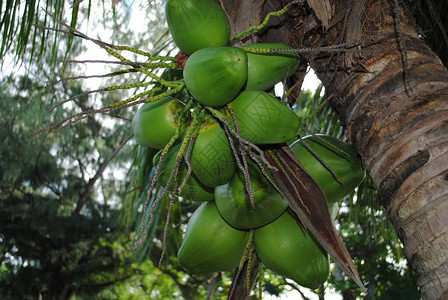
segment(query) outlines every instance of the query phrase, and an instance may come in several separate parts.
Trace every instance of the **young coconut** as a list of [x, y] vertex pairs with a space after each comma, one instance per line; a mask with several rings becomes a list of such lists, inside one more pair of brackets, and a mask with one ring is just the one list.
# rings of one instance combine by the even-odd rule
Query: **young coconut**
[[[315, 136], [307, 136], [293, 143], [290, 148], [295, 155], [302, 166], [321, 188], [325, 195], [329, 204], [335, 203], [353, 191], [364, 179], [366, 174], [361, 165], [361, 162], [358, 155], [351, 145], [329, 135], [319, 134]], [[308, 149], [309, 146], [313, 152]]]
[[236, 172], [230, 182], [215, 188], [215, 200], [218, 210], [223, 218], [231, 225], [236, 228], [242, 230], [254, 229], [265, 225], [271, 222], [280, 216], [287, 209], [287, 203], [264, 176], [259, 167], [248, 160], [249, 166], [249, 172], [253, 195], [253, 207], [249, 196], [246, 190], [245, 179], [242, 172]]
[[185, 65], [183, 73], [186, 87], [193, 97], [199, 102], [204, 105], [215, 107], [223, 106], [232, 100], [240, 91], [246, 82], [247, 76], [247, 58], [246, 54], [242, 49], [233, 47], [216, 47], [212, 48], [205, 48], [197, 51], [189, 57]]
[[185, 106], [180, 100], [172, 97], [166, 97], [164, 99], [142, 105], [133, 118], [132, 123], [132, 128], [135, 140], [139, 144], [150, 148], [161, 149], [167, 144], [174, 135], [178, 126], [178, 120], [182, 111]]
[[254, 231], [254, 243], [257, 254], [260, 259], [266, 267], [279, 275], [292, 279], [297, 283], [302, 286], [313, 289], [317, 288], [325, 282], [329, 275], [329, 265], [328, 254], [317, 244], [313, 238], [301, 224], [286, 210], [280, 217], [273, 222]]
[[[214, 198], [214, 189], [209, 187], [205, 186], [199, 182], [194, 174], [190, 174], [190, 175], [185, 185], [180, 192], [180, 196], [192, 201], [212, 201]], [[159, 172], [158, 182], [163, 186], [167, 185], [176, 160], [176, 157], [180, 149], [180, 144], [174, 146], [170, 149], [160, 167]], [[187, 172], [187, 166], [185, 162], [182, 162], [180, 166], [180, 180], [179, 185], [181, 184], [186, 176]], [[155, 166], [159, 163], [161, 152], [164, 150], [160, 150], [153, 158], [153, 165]], [[174, 184], [174, 179], [170, 187], [172, 188]]]
[[166, 17], [169, 29], [175, 43], [181, 51], [189, 55], [200, 49], [210, 47], [219, 47], [228, 45], [230, 34], [230, 28], [228, 19], [223, 9], [213, 0], [167, 0], [165, 9]]
[[276, 98], [266, 92], [252, 90], [254, 91], [243, 91], [227, 106], [233, 110], [240, 130], [241, 137], [251, 142], [259, 145], [264, 144], [272, 144], [289, 142], [295, 139], [299, 130], [299, 119], [297, 115], [285, 105]]
[[230, 226], [222, 219], [217, 210], [214, 202], [206, 202], [201, 205], [193, 214], [188, 223], [184, 239], [180, 248], [177, 256], [179, 264], [188, 272], [192, 274], [202, 274], [233, 270], [238, 266], [241, 259], [249, 236], [249, 232], [237, 230]]
[[235, 162], [233, 154], [231, 150], [229, 142], [225, 132], [217, 121], [212, 116], [206, 115], [204, 120], [200, 126], [199, 133], [194, 143], [190, 159], [192, 170], [198, 180], [203, 184], [209, 187], [214, 187], [228, 182], [235, 172]]
[[[298, 69], [299, 61], [297, 53], [289, 52], [256, 53], [247, 52], [248, 68], [248, 76], [245, 90], [266, 90], [271, 88], [279, 82], [281, 82], [294, 73]], [[245, 48], [264, 49], [292, 49], [292, 47], [286, 44], [278, 43], [260, 43], [258, 44], [254, 44], [246, 45]]]

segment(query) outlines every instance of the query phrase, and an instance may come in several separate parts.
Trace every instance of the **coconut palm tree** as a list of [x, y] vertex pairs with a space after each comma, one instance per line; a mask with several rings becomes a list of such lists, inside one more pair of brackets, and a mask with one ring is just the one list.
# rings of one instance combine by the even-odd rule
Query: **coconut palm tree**
[[[251, 1], [229, 0], [219, 0], [231, 20], [232, 32], [236, 33], [261, 22], [268, 13], [278, 10], [293, 2], [286, 14], [270, 20], [269, 26], [241, 41], [279, 42], [288, 43], [301, 51], [302, 66], [296, 77], [300, 79], [307, 65], [312, 66], [325, 88], [328, 100], [345, 128], [345, 135], [356, 148], [378, 192], [378, 201], [382, 203], [403, 244], [408, 261], [418, 276], [418, 283], [425, 299], [443, 299], [448, 296], [448, 239], [447, 228], [448, 212], [446, 208], [448, 191], [448, 144], [447, 139], [448, 125], [448, 72], [446, 68], [448, 43], [443, 16], [448, 10], [447, 1], [415, 0], [400, 1], [396, 0], [255, 0]], [[20, 11], [18, 1], [3, 1], [1, 7], [0, 28], [2, 32], [1, 56], [13, 45], [19, 56], [27, 45], [31, 45], [32, 53], [40, 53], [41, 48], [33, 44], [41, 37], [30, 26], [37, 18], [39, 2], [25, 0], [25, 9]], [[50, 1], [49, 7], [63, 7], [63, 1]], [[20, 26], [17, 20], [19, 11], [24, 12]], [[17, 32], [20, 38], [14, 41]]]

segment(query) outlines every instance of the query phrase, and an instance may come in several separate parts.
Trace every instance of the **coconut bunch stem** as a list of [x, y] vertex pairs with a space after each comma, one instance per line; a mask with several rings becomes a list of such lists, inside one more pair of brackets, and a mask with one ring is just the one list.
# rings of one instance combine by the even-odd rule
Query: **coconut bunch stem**
[[[155, 74], [154, 71], [162, 69], [180, 69], [176, 64], [174, 57], [166, 56], [155, 56], [147, 52], [127, 46], [115, 45], [96, 39], [90, 37], [73, 27], [58, 19], [48, 11], [44, 10], [46, 14], [52, 18], [66, 29], [59, 29], [44, 27], [37, 25], [35, 26], [48, 30], [59, 32], [81, 38], [92, 42], [104, 49], [110, 55], [118, 59], [118, 61], [92, 60], [62, 60], [62, 62], [73, 63], [96, 63], [117, 64], [131, 66], [132, 68], [117, 71], [105, 74], [98, 75], [70, 77], [52, 81], [54, 83], [77, 79], [102, 78], [112, 77], [132, 73], [142, 73], [151, 79], [147, 82], [138, 82], [122, 85], [110, 86], [74, 96], [55, 106], [53, 110], [57, 107], [70, 101], [74, 101], [79, 97], [94, 93], [111, 91], [154, 87], [131, 97], [98, 109], [85, 110], [74, 114], [60, 121], [41, 129], [34, 133], [36, 135], [45, 132], [54, 131], [58, 131], [68, 126], [71, 126], [88, 117], [100, 113], [109, 113], [116, 110], [126, 108], [143, 103], [154, 102], [175, 94], [181, 92], [185, 87], [183, 79], [175, 81], [167, 81]], [[144, 57], [148, 62], [134, 62], [126, 58], [116, 51], [127, 51]], [[167, 89], [162, 89], [163, 86]]]
[[305, 1], [302, 0], [296, 0], [287, 4], [286, 6], [279, 10], [274, 12], [269, 12], [271, 13], [267, 14], [264, 20], [261, 24], [252, 26], [248, 28], [242, 32], [233, 37], [230, 38], [230, 42], [232, 42], [236, 40], [240, 40], [246, 37], [252, 33], [260, 30], [267, 26], [269, 21], [272, 17], [277, 17], [282, 15], [287, 12], [292, 5], [295, 4], [300, 3]]

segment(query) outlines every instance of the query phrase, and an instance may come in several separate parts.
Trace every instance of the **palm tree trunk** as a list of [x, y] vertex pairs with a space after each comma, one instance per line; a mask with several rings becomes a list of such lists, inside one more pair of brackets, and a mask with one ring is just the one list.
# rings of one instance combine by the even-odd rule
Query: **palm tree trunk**
[[[440, 299], [448, 296], [448, 211], [447, 207], [448, 201], [448, 72], [437, 57], [420, 39], [414, 26], [403, 11], [384, 1], [361, 1], [351, 9], [358, 17], [348, 14], [345, 34], [339, 29], [320, 38], [321, 45], [349, 42], [365, 38], [369, 44], [361, 47], [364, 52], [320, 57], [309, 54], [309, 59], [332, 97], [330, 102], [338, 112], [343, 123], [346, 127], [346, 134], [361, 155], [364, 166], [371, 176], [378, 191], [378, 198], [387, 210], [388, 216], [404, 245], [404, 250], [409, 263], [416, 272], [423, 299]], [[339, 37], [346, 35], [344, 39], [338, 41]]]
[[[346, 131], [346, 135], [361, 155], [364, 166], [372, 178], [379, 195], [378, 200], [385, 206], [389, 218], [403, 243], [408, 262], [418, 276], [418, 282], [424, 299], [448, 299], [448, 71], [433, 52], [424, 44], [410, 16], [392, 0], [308, 0], [308, 4], [296, 5], [282, 25], [263, 32], [262, 41], [280, 41], [288, 43], [296, 48], [325, 46], [345, 43], [352, 44], [336, 52], [308, 52], [303, 54], [323, 83], [331, 104], [338, 113]], [[261, 1], [248, 1], [252, 5], [243, 12], [238, 1], [226, 0], [223, 4], [231, 19], [238, 18], [234, 23], [236, 32], [257, 22], [256, 17], [280, 8], [290, 1], [273, 0]]]

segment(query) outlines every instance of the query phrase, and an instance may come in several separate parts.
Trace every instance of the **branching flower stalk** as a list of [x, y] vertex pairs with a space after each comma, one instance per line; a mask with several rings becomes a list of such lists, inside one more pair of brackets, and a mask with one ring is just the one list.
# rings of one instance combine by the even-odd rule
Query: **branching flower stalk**
[[[184, 160], [183, 157], [185, 153], [191, 153], [196, 138], [199, 131], [200, 125], [206, 111], [198, 107], [195, 107], [192, 114], [192, 120], [188, 128], [179, 150], [177, 154], [176, 159], [183, 160], [187, 162], [187, 166], [190, 165], [189, 156]], [[186, 183], [189, 177], [188, 173], [183, 180], [182, 184], [179, 188], [177, 183], [174, 189], [174, 194], [179, 195]], [[168, 182], [165, 188], [170, 188], [170, 183]], [[174, 173], [174, 167], [172, 171]], [[176, 170], [177, 173], [180, 170]]]
[[[144, 103], [155, 102], [159, 100], [161, 100], [167, 97], [175, 94], [181, 91], [185, 86], [185, 85], [182, 81], [177, 87], [173, 88], [172, 89], [165, 92], [152, 97], [144, 99], [140, 101], [135, 101], [138, 99], [142, 97], [143, 96], [136, 95], [133, 97], [124, 100], [117, 103], [112, 104], [106, 107], [106, 108], [111, 107], [109, 108], [120, 107], [126, 105], [132, 106], [137, 104]], [[141, 93], [142, 94], [145, 92]]]
[[[134, 245], [134, 250], [145, 241], [146, 238], [150, 228], [153, 222], [154, 216], [154, 210], [155, 208], [158, 204], [168, 192], [168, 188], [165, 187], [162, 192], [163, 193], [160, 193], [151, 206], [149, 214], [150, 218], [149, 219], [148, 224], [144, 225], [144, 217], [142, 220], [143, 227], [142, 227], [137, 240], [136, 241]], [[180, 165], [181, 161], [180, 159], [176, 159], [176, 161], [173, 167], [173, 171], [170, 175], [167, 186], [168, 185], [172, 185], [171, 184], [176, 176], [175, 176]], [[143, 216], [145, 216], [149, 203], [149, 201], [146, 201], [145, 206], [144, 212]], [[150, 199], [151, 191], [150, 189], [148, 192], [148, 198], [146, 199]], [[143, 232], [144, 230], [144, 232], [143, 236], [139, 237], [141, 232]]]
[[[192, 169], [190, 159], [194, 144], [199, 133], [200, 127], [201, 126], [196, 126], [196, 128], [191, 136], [187, 151], [186, 152], [185, 158], [184, 160], [187, 166], [187, 171], [182, 183], [181, 184], [178, 189], [178, 194], [182, 191], [186, 184], [192, 173]], [[199, 119], [199, 125], [202, 121], [203, 117], [202, 118], [200, 114]]]
[[[161, 268], [163, 260], [166, 250], [166, 243], [167, 239], [168, 231], [172, 209], [173, 208], [175, 199], [178, 197], [175, 193], [173, 194], [169, 197], [170, 199], [167, 215], [164, 228], [164, 232], [162, 242], [162, 251], [161, 255], [159, 259], [158, 268]], [[177, 189], [178, 177], [177, 179], [174, 186], [174, 191]]]
[[[152, 191], [156, 186], [159, 175], [160, 169], [169, 151], [177, 141], [180, 136], [181, 126], [186, 114], [189, 113], [192, 103], [193, 102], [189, 101], [184, 108], [181, 113], [179, 117], [177, 127], [174, 135], [163, 149], [158, 162], [155, 169], [151, 182], [150, 188], [148, 189], [148, 193], [143, 209], [143, 216], [140, 231], [137, 236], [136, 241], [134, 245], [134, 250], [145, 240], [147, 233], [148, 229], [152, 223], [153, 216], [152, 213], [156, 203], [152, 205], [150, 213], [150, 219], [147, 226], [145, 230], [145, 218], [151, 197]], [[178, 172], [174, 166], [172, 173], [170, 177], [171, 178], [174, 172]], [[142, 232], [145, 231], [143, 236], [141, 237]], [[167, 188], [164, 189], [167, 190]]]
[[162, 262], [166, 251], [167, 243], [166, 244], [168, 234], [169, 232], [168, 228], [169, 228], [170, 221], [172, 210], [174, 206], [174, 202], [179, 196], [180, 190], [178, 193], [178, 186], [180, 179], [181, 173], [179, 168], [176, 172], [176, 177], [172, 191], [172, 192], [169, 196], [170, 200], [164, 227], [164, 232], [162, 242], [162, 251], [161, 255], [159, 259], [158, 268], [160, 269], [162, 266]]
[[215, 118], [216, 118], [227, 127], [231, 134], [237, 139], [239, 143], [246, 146], [250, 149], [254, 149], [260, 156], [261, 160], [270, 168], [274, 170], [276, 170], [275, 166], [273, 166], [268, 162], [264, 156], [263, 149], [262, 151], [259, 147], [243, 138], [242, 138], [240, 134], [238, 134], [230, 123], [225, 117], [222, 113], [212, 107], [206, 106], [206, 109], [210, 111]]
[[[120, 46], [114, 45], [95, 39], [89, 37], [75, 28], [58, 19], [48, 11], [44, 10], [46, 14], [53, 18], [59, 24], [63, 26], [67, 30], [43, 27], [36, 24], [36, 26], [41, 28], [79, 37], [92, 42], [103, 48], [106, 52], [120, 61], [87, 60], [83, 61], [73, 60], [67, 60], [64, 62], [75, 63], [102, 63], [128, 65], [134, 68], [122, 70], [103, 75], [82, 76], [66, 78], [61, 79], [55, 82], [84, 78], [103, 77], [109, 77], [137, 72], [142, 73], [151, 78], [152, 80], [148, 82], [141, 82], [123, 85], [111, 86], [81, 94], [70, 98], [62, 103], [62, 104], [75, 99], [79, 97], [93, 93], [117, 90], [135, 89], [152, 85], [159, 84], [167, 88], [167, 91], [160, 93], [163, 88], [157, 87], [140, 93], [122, 101], [107, 106], [100, 109], [96, 109], [86, 110], [72, 115], [59, 122], [55, 123], [36, 132], [35, 134], [53, 130], [58, 131], [68, 126], [73, 125], [82, 120], [95, 114], [102, 113], [108, 113], [115, 110], [127, 108], [134, 105], [161, 100], [166, 97], [180, 92], [185, 86], [183, 80], [173, 81], [167, 81], [154, 74], [153, 70], [164, 68], [175, 69], [181, 69], [176, 65], [174, 57], [162, 56], [154, 56], [147, 52], [127, 46]], [[146, 57], [149, 62], [132, 62], [116, 51], [126, 51]], [[148, 96], [151, 97], [141, 100], [138, 99]]]
[[231, 37], [230, 42], [232, 42], [236, 40], [240, 40], [246, 37], [252, 33], [260, 30], [267, 26], [268, 23], [271, 18], [277, 16], [277, 17], [282, 15], [287, 12], [292, 5], [304, 2], [304, 0], [296, 0], [289, 3], [279, 11], [271, 12], [267, 14], [264, 20], [261, 24], [252, 26], [245, 30], [239, 34], [233, 37]]
[[149, 63], [143, 62], [134, 62], [123, 58], [123, 60], [116, 61], [114, 60], [71, 60], [67, 59], [63, 60], [58, 60], [58, 62], [77, 64], [93, 63], [112, 64], [131, 66], [135, 68], [143, 68], [147, 70], [163, 68], [178, 69], [180, 69], [175, 63], [171, 62], [168, 63], [164, 62], [153, 62]]
[[[149, 214], [150, 216], [148, 223], [145, 227], [144, 218], [142, 220], [141, 228], [133, 248], [136, 249], [139, 245], [143, 243], [147, 236], [149, 229], [151, 226], [154, 218], [153, 214], [155, 208], [160, 201], [168, 192], [174, 181], [176, 187], [175, 179], [179, 171], [183, 157], [183, 155], [186, 150], [193, 132], [195, 131], [199, 123], [198, 118], [199, 113], [196, 108], [193, 113], [193, 119], [188, 128], [184, 138], [183, 139], [179, 151], [176, 155], [176, 159], [168, 180], [163, 192], [158, 196], [151, 206]], [[155, 187], [159, 173], [160, 168], [168, 152], [180, 136], [180, 127], [177, 127], [176, 134], [165, 147], [162, 152], [154, 174], [150, 188], [148, 192], [148, 196], [144, 206], [143, 216], [145, 216], [148, 208], [150, 196], [153, 188]], [[184, 112], [189, 109], [184, 108]], [[177, 195], [173, 195], [174, 198]]]
[[[66, 100], [61, 103], [66, 103], [72, 101], [81, 97], [89, 95], [94, 93], [107, 92], [126, 89], [137, 88], [146, 87], [150, 85], [152, 85], [156, 82], [143, 82], [139, 83], [135, 83], [124, 85], [110, 86], [99, 89], [93, 90], [73, 96]], [[139, 94], [139, 95], [142, 95], [136, 99], [141, 97], [161, 91], [161, 90], [162, 89], [157, 87]], [[59, 104], [54, 107], [61, 105]]]
[[260, 268], [258, 276], [259, 276], [258, 281], [258, 289], [257, 298], [258, 300], [262, 300], [263, 292], [263, 284], [264, 272], [263, 268]]
[[[316, 153], [312, 147], [305, 142], [303, 142], [302, 145], [320, 162], [331, 174], [339, 183], [343, 184], [342, 180], [328, 163], [324, 160]], [[323, 139], [318, 135], [312, 133], [312, 136], [328, 146], [333, 149], [337, 151], [346, 156], [347, 157], [344, 158], [349, 159], [349, 155], [343, 150]], [[302, 140], [301, 138], [298, 140]]]
[[139, 71], [151, 78], [155, 80], [162, 85], [169, 88], [175, 88], [184, 82], [184, 80], [183, 79], [176, 81], [167, 81], [161, 78], [148, 70], [149, 69], [143, 68], [137, 68], [137, 71]]
[[144, 56], [148, 58], [148, 60], [154, 61], [158, 60], [165, 61], [170, 61], [174, 63], [175, 63], [175, 57], [163, 56], [154, 56], [147, 52], [137, 49], [127, 46], [122, 46], [112, 45], [108, 45], [112, 48], [116, 50], [124, 50], [137, 54]]
[[271, 176], [265, 168], [267, 168], [266, 167], [265, 163], [264, 165], [260, 158], [256, 156], [256, 154], [249, 150], [248, 152], [247, 152], [253, 161], [257, 164], [261, 171], [264, 176], [274, 188], [282, 197], [283, 199], [287, 199], [285, 194], [284, 193], [277, 184], [277, 183]]
[[256, 48], [248, 46], [242, 48], [246, 53], [261, 54], [284, 53], [298, 53], [321, 52], [349, 52], [353, 51], [360, 52], [361, 50], [357, 48], [361, 45], [361, 41], [356, 41], [349, 43], [344, 43], [333, 45], [321, 47], [313, 47], [309, 48], [305, 47], [304, 48], [286, 49], [261, 48]]
[[145, 227], [145, 218], [147, 211], [151, 198], [152, 192], [156, 186], [160, 168], [168, 152], [180, 136], [180, 129], [178, 126], [174, 135], [170, 140], [163, 150], [160, 156], [159, 161], [155, 168], [155, 169], [148, 192], [143, 208], [142, 217], [143, 215], [139, 233], [136, 238], [134, 245], [134, 251], [145, 240], [148, 232], [149, 228], [153, 221], [153, 211], [157, 201], [158, 197], [151, 207], [150, 214], [150, 218], [147, 225]]
[[246, 280], [245, 282], [246, 290], [250, 290], [251, 288], [251, 274], [250, 270], [252, 269], [255, 259], [255, 254], [253, 242], [253, 237], [251, 245], [248, 259], [247, 268], [248, 272], [246, 274]]
[[[282, 101], [286, 101], [294, 90], [295, 90], [297, 83], [297, 81], [295, 84], [290, 87], [282, 97]], [[282, 85], [285, 86], [285, 84]]]
[[170, 196], [170, 201], [166, 219], [164, 227], [164, 233], [162, 243], [162, 252], [159, 261], [158, 267], [161, 268], [162, 263], [166, 250], [166, 243], [171, 214], [175, 199], [178, 198], [181, 189], [178, 189], [181, 173], [180, 171], [182, 158], [185, 151], [186, 145], [190, 150], [191, 140], [194, 133], [197, 132], [200, 123], [199, 121], [199, 117], [204, 111], [202, 108], [200, 111], [196, 108], [193, 112], [193, 120], [190, 125], [188, 129], [179, 151], [176, 157], [176, 162], [175, 166], [179, 162], [178, 166], [173, 168], [170, 175], [170, 179], [165, 187], [166, 192], [170, 189], [171, 183], [171, 178], [176, 177], [174, 183], [173, 192]]
[[141, 100], [136, 100], [142, 97], [141, 94], [110, 105], [100, 109], [96, 109], [86, 110], [76, 114], [74, 114], [66, 118], [61, 121], [41, 129], [34, 133], [34, 135], [53, 130], [59, 131], [68, 126], [73, 125], [86, 118], [93, 115], [100, 113], [108, 113], [112, 111], [118, 110], [133, 106], [138, 104], [158, 101], [168, 96], [175, 94], [179, 92], [184, 88], [184, 84], [180, 84], [179, 86], [173, 89], [167, 91], [163, 93]]
[[[238, 147], [239, 152], [235, 149], [235, 145], [233, 143], [233, 139], [232, 139], [227, 127], [226, 128], [226, 133], [229, 139], [230, 144], [235, 157], [237, 161], [237, 164], [239, 168], [243, 173], [245, 180], [245, 187], [249, 197], [252, 207], [256, 206], [255, 205], [254, 200], [254, 195], [250, 178], [249, 170], [246, 158], [246, 150], [244, 145], [239, 144]], [[235, 131], [239, 136], [240, 132], [238, 122], [235, 115], [233, 110], [231, 107], [227, 107], [227, 110], [230, 114], [232, 118], [235, 127]], [[241, 161], [239, 156], [241, 155]]]
[[238, 267], [238, 272], [240, 272], [244, 269], [244, 265], [247, 261], [247, 268], [245, 284], [246, 284], [246, 289], [249, 290], [250, 288], [250, 271], [253, 265], [254, 259], [253, 261], [254, 251], [253, 239], [254, 237], [254, 230], [250, 230], [248, 240], [245, 247], [243, 254]]
[[83, 33], [55, 17], [54, 15], [47, 11], [48, 10], [43, 9], [45, 13], [55, 20], [54, 21], [68, 29], [68, 32], [60, 29], [46, 28], [44, 29], [51, 30], [61, 32], [71, 35], [77, 36], [87, 40], [91, 41], [107, 51], [110, 54], [118, 58], [122, 61], [126, 61], [130, 62], [115, 51], [114, 50], [120, 51], [121, 50], [129, 51], [133, 53], [142, 55], [146, 57], [151, 60], [157, 60], [170, 61], [175, 62], [175, 58], [171, 57], [159, 56], [155, 57], [148, 53], [128, 46], [120, 46], [114, 45], [95, 39], [91, 38]]
[[[61, 78], [57, 80], [51, 80], [47, 82], [53, 84], [61, 82], [63, 82], [71, 80], [88, 79], [95, 78], [106, 78], [123, 75], [125, 74], [139, 72], [134, 68], [130, 68], [132, 69], [126, 69], [115, 71], [110, 73], [93, 75], [82, 75], [69, 77]], [[116, 63], [115, 60], [114, 63]]]
[[[245, 179], [245, 185], [246, 191], [249, 197], [252, 207], [254, 207], [254, 196], [250, 179], [250, 176], [248, 168], [247, 163], [245, 160], [245, 154], [241, 152], [241, 147], [238, 146], [238, 150], [230, 133], [227, 127], [224, 127], [224, 130], [228, 139], [230, 147], [238, 167], [242, 172]], [[241, 159], [240, 157], [241, 154]]]

